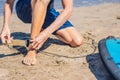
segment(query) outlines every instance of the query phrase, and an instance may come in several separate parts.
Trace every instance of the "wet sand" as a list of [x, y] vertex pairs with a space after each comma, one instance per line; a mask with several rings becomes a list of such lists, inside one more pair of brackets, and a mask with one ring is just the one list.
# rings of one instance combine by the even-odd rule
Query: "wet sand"
[[[37, 64], [34, 66], [27, 66], [22, 64], [21, 62], [26, 52], [25, 39], [29, 38], [30, 28], [30, 24], [25, 24], [20, 21], [16, 16], [17, 15], [13, 15], [11, 20], [10, 27], [12, 34], [13, 37], [14, 35], [14, 39], [13, 44], [14, 48], [9, 47], [4, 45], [0, 45], [0, 80], [114, 80], [108, 72], [104, 66], [100, 58], [98, 50], [98, 42], [102, 39], [106, 37], [111, 35], [113, 36], [120, 37], [120, 4], [103, 4], [101, 5], [85, 7], [74, 8], [72, 18], [71, 16], [70, 20], [74, 25], [79, 32], [84, 36], [84, 44], [81, 46], [77, 48], [73, 48], [65, 44], [58, 40], [55, 36], [51, 35], [51, 36], [46, 42], [41, 49], [38, 55], [37, 56]], [[2, 26], [3, 18], [4, 17], [0, 17], [0, 26]]]

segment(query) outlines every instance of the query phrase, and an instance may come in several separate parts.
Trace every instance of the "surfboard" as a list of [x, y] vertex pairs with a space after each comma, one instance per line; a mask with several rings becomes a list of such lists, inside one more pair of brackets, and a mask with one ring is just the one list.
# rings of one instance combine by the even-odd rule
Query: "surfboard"
[[120, 38], [111, 37], [107, 37], [109, 38], [103, 39], [100, 41], [99, 40], [98, 48], [101, 58], [104, 63], [106, 67], [113, 76], [115, 79], [116, 80], [120, 80]]

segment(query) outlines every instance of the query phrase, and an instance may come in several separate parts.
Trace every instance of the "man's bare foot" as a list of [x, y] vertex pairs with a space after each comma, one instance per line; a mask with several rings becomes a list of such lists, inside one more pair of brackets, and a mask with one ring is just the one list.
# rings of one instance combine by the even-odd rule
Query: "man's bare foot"
[[30, 66], [30, 65], [34, 65], [36, 62], [36, 56], [37, 54], [35, 50], [31, 51], [28, 51], [27, 55], [25, 57], [22, 62], [23, 62], [23, 64]]

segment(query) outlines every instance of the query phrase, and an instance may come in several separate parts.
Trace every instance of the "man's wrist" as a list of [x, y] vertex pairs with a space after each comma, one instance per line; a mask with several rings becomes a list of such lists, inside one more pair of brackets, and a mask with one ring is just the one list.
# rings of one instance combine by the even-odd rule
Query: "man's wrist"
[[44, 29], [44, 33], [45, 33], [49, 36], [53, 33], [51, 31], [46, 29], [45, 31]]
[[42, 32], [43, 36], [47, 35], [49, 37], [51, 34], [51, 32], [47, 30], [45, 30]]

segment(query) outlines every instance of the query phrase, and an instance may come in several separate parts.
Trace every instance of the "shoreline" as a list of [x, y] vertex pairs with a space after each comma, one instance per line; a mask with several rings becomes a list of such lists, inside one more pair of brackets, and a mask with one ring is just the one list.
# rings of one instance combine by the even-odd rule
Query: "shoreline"
[[[119, 5], [120, 1], [119, 0], [115, 0], [111, 1], [113, 0], [109, 1], [105, 1], [99, 0], [101, 1], [97, 0], [99, 1], [93, 1], [85, 0], [83, 1], [76, 0], [72, 1], [74, 2], [73, 6], [74, 8], [85, 7], [95, 6], [105, 4], [117, 4], [118, 3]], [[62, 5], [60, 1], [55, 1], [55, 5], [54, 5], [56, 9], [62, 9], [61, 5]], [[0, 16], [3, 16], [3, 12], [2, 14], [3, 10], [3, 9], [0, 8], [1, 12], [0, 11]], [[14, 7], [13, 11], [15, 14], [15, 4]], [[3, 5], [0, 6], [1, 7], [3, 7]], [[4, 2], [3, 1], [3, 3], [4, 3]], [[16, 2], [15, 3], [16, 5]]]
[[[0, 45], [0, 80], [114, 80], [104, 66], [100, 58], [99, 53], [97, 47], [98, 47], [98, 43], [101, 39], [106, 38], [106, 37], [111, 35], [116, 37], [120, 37], [120, 19], [117, 17], [120, 17], [120, 4], [103, 4], [101, 5], [97, 5], [85, 7], [78, 7], [73, 9], [73, 14], [69, 20], [73, 23], [76, 29], [83, 35], [84, 39], [84, 43], [82, 46], [75, 48], [70, 47], [67, 45], [65, 45], [56, 38], [55, 36], [51, 35], [49, 39], [45, 44], [42, 49], [42, 51], [38, 53], [37, 59], [38, 63], [34, 66], [26, 66], [21, 63], [22, 58], [23, 60], [24, 54], [24, 50], [26, 50], [24, 41], [23, 37], [28, 37], [30, 32], [30, 24], [25, 24], [18, 19], [16, 15], [12, 15], [10, 25], [11, 32], [15, 39], [14, 44], [17, 45], [21, 45], [21, 49], [14, 48], [16, 49], [12, 50], [10, 49], [6, 46]], [[0, 29], [2, 26], [3, 16], [0, 16]]]

